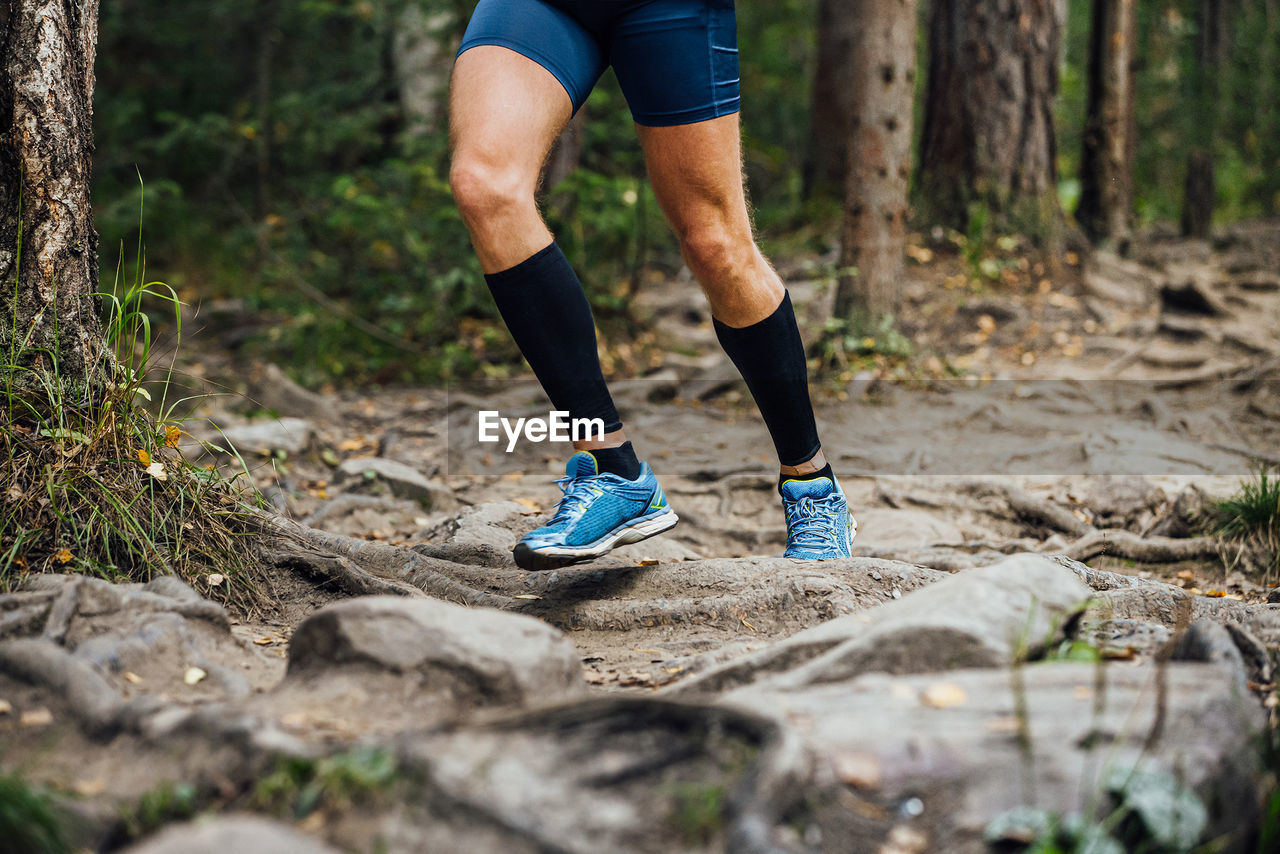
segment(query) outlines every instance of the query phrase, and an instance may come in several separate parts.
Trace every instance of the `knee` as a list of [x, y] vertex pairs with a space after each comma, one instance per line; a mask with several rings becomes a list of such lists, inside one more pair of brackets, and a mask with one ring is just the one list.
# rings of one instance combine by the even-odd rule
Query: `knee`
[[681, 237], [682, 252], [692, 272], [704, 283], [728, 276], [747, 267], [754, 255], [754, 242], [750, 237], [736, 234], [722, 224], [715, 223], [689, 228]]
[[510, 213], [527, 204], [533, 205], [533, 191], [526, 188], [521, 176], [513, 170], [478, 158], [462, 157], [454, 160], [450, 170], [450, 184], [455, 200], [464, 220], [469, 224], [488, 221]]

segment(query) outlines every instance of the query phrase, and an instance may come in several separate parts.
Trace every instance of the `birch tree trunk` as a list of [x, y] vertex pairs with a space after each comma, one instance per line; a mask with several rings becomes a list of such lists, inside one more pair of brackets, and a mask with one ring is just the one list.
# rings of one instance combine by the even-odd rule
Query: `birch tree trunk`
[[98, 0], [0, 0], [0, 294], [6, 310], [0, 317], [0, 360], [9, 379], [20, 391], [37, 388], [32, 371], [13, 367], [59, 372], [65, 387], [84, 395], [107, 378], [111, 359], [102, 334], [93, 294], [98, 288], [97, 245], [89, 198], [92, 146], [93, 63], [97, 37]]
[[1127, 239], [1131, 229], [1133, 204], [1133, 164], [1136, 128], [1135, 91], [1135, 68], [1137, 0], [1093, 0], [1093, 16], [1089, 58], [1087, 104], [1080, 173], [1083, 192], [1075, 218], [1093, 243]]
[[847, 140], [847, 176], [841, 250], [841, 270], [835, 297], [834, 317], [850, 320], [855, 329], [897, 312], [902, 297], [900, 284], [908, 211], [916, 47], [916, 0], [853, 0], [847, 3], [851, 17], [857, 22], [841, 85], [849, 98], [849, 121], [843, 137]]

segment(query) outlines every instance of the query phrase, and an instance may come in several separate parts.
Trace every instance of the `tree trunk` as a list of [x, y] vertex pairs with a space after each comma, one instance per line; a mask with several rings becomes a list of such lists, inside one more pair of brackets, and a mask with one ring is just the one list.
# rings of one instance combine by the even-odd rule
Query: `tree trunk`
[[97, 37], [97, 0], [0, 0], [0, 285], [8, 311], [0, 319], [0, 356], [6, 376], [19, 390], [37, 388], [32, 372], [15, 367], [57, 372], [66, 387], [84, 393], [106, 379], [111, 361], [102, 335], [94, 296], [98, 280], [96, 242], [89, 199], [92, 145], [93, 61]]
[[1080, 175], [1082, 191], [1076, 218], [1088, 237], [1094, 242], [1123, 241], [1131, 231], [1133, 202], [1133, 164], [1136, 128], [1135, 93], [1136, 23], [1136, 0], [1093, 0], [1093, 16], [1088, 69], [1087, 105]]
[[1191, 146], [1187, 159], [1184, 202], [1181, 221], [1184, 236], [1209, 238], [1216, 198], [1216, 181], [1212, 151], [1217, 132], [1219, 75], [1223, 60], [1223, 49], [1227, 42], [1225, 34], [1227, 0], [1199, 0], [1197, 17], [1196, 65], [1191, 77], [1191, 90], [1187, 113], [1190, 117], [1189, 135]]
[[852, 94], [844, 83], [848, 78], [848, 67], [855, 53], [854, 43], [862, 23], [853, 10], [863, 4], [854, 0], [819, 0], [817, 18], [817, 58], [813, 83], [809, 140], [809, 147], [803, 168], [803, 196], [807, 199], [814, 198], [841, 199], [844, 194], [848, 145], [848, 127], [853, 108]]
[[585, 139], [586, 109], [585, 104], [563, 129], [547, 158], [542, 179], [543, 189], [550, 191], [571, 175], [578, 168], [581, 158], [582, 150]]
[[1056, 152], [1053, 116], [1061, 29], [1054, 0], [939, 0], [933, 4], [929, 22], [930, 52], [922, 139], [920, 193], [921, 213], [932, 222], [967, 230], [974, 206], [981, 207], [993, 226], [1026, 234], [1046, 246], [1058, 242], [1062, 218], [1057, 196]]
[[410, 3], [397, 15], [392, 40], [392, 59], [406, 135], [412, 139], [424, 137], [439, 125], [451, 68], [461, 33], [456, 31], [459, 17], [453, 9], [425, 11], [422, 4]]
[[917, 27], [915, 0], [851, 0], [848, 15], [857, 25], [840, 88], [849, 94], [850, 118], [843, 137], [847, 139], [848, 163], [841, 256], [842, 273], [836, 288], [834, 316], [849, 320], [854, 327], [867, 326], [883, 316], [895, 314], [900, 306], [900, 281], [908, 210]]

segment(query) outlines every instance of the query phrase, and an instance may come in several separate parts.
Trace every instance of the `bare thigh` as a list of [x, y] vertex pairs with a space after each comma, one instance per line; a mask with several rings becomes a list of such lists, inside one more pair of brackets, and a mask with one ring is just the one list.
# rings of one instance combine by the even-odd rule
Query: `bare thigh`
[[471, 48], [460, 55], [454, 67], [450, 93], [451, 181], [456, 199], [486, 274], [509, 268], [548, 245], [552, 238], [536, 209], [535, 195], [540, 169], [552, 145], [572, 114], [572, 102], [562, 86], [543, 66], [508, 48], [487, 45]]

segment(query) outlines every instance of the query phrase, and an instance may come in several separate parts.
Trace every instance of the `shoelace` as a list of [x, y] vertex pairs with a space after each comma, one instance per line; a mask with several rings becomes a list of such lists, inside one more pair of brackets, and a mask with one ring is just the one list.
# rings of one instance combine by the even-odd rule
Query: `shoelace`
[[561, 489], [563, 496], [552, 519], [546, 524], [550, 526], [569, 521], [578, 511], [594, 494], [590, 486], [591, 478], [567, 476], [554, 481]]
[[816, 548], [830, 547], [836, 538], [835, 526], [837, 517], [835, 507], [838, 496], [834, 495], [818, 501], [804, 496], [791, 503], [787, 510], [787, 517], [790, 542], [801, 547]]

